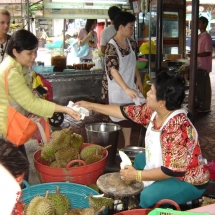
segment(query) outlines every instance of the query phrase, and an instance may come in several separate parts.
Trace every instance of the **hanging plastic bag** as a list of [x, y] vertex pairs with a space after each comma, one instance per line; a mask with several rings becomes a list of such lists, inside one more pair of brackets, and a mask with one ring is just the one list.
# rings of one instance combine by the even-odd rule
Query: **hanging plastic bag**
[[[142, 44], [139, 49], [139, 51], [143, 54], [149, 54], [149, 42], [146, 42], [142, 43]], [[156, 52], [156, 45], [155, 41], [151, 41], [151, 54], [155, 54]]]
[[148, 74], [145, 74], [143, 81], [143, 94], [145, 98], [147, 97], [147, 93], [151, 88], [151, 86], [146, 82], [151, 81], [152, 81], [152, 77], [147, 73]]

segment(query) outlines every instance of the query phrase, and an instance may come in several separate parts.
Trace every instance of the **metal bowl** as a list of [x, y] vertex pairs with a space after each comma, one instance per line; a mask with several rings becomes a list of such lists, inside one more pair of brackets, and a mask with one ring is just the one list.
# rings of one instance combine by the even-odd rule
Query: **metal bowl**
[[145, 148], [136, 146], [130, 146], [122, 148], [119, 150], [124, 151], [124, 153], [128, 155], [128, 157], [132, 160], [140, 153], [145, 152]]

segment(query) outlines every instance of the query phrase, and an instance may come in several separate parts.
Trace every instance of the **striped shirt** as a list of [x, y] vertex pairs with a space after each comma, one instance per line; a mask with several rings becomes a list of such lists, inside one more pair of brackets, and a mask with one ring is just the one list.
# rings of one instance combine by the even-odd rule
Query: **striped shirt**
[[[0, 132], [5, 138], [6, 132], [6, 127], [8, 112], [7, 114], [8, 100], [14, 108], [22, 113], [33, 113], [42, 117], [48, 118], [52, 117], [53, 113], [54, 113], [56, 104], [39, 98], [35, 97], [32, 92], [32, 78], [29, 73], [27, 68], [21, 66], [16, 60], [9, 56], [8, 55], [0, 65]], [[6, 70], [10, 66], [14, 66], [10, 70], [8, 74], [8, 80], [9, 96], [7, 99], [5, 88], [4, 78], [4, 74]]]

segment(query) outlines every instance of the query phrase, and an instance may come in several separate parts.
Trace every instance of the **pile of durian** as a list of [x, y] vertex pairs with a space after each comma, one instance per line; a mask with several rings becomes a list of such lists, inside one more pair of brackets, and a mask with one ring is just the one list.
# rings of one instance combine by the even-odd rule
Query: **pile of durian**
[[87, 197], [89, 200], [89, 208], [75, 208], [71, 209], [72, 207], [72, 203], [66, 195], [60, 193], [59, 186], [56, 186], [56, 193], [51, 194], [50, 195], [48, 189], [46, 192], [45, 196], [37, 196], [32, 199], [28, 205], [24, 205], [23, 209], [24, 213], [24, 215], [94, 215], [104, 211], [105, 208], [111, 206], [113, 203], [113, 199], [105, 197], [102, 196], [104, 195], [88, 196]]
[[[83, 138], [80, 134], [76, 134], [76, 133], [71, 134], [70, 129], [71, 128], [65, 128], [67, 129], [57, 130], [59, 131], [54, 131], [51, 136], [51, 140], [47, 143], [41, 148], [41, 156], [44, 161], [46, 161], [46, 165], [57, 168], [65, 168], [68, 163], [73, 160], [84, 160], [87, 165], [92, 164], [101, 160], [104, 156], [102, 147], [98, 145], [91, 145], [87, 146], [82, 149], [83, 142]], [[74, 166], [78, 166], [82, 165], [78, 162], [77, 164], [74, 164]]]

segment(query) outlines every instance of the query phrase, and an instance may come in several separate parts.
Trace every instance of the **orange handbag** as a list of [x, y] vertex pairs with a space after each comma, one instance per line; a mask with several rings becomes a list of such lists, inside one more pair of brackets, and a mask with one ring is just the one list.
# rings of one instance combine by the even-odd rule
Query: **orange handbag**
[[[34, 118], [33, 120], [25, 116], [20, 113], [8, 103], [8, 114], [6, 132], [6, 137], [10, 142], [19, 146], [23, 144], [29, 140], [38, 129], [39, 129], [40, 132], [43, 140], [43, 142], [47, 142], [47, 138], [45, 133], [41, 125], [40, 124], [41, 117]], [[7, 79], [9, 70], [13, 67], [11, 66], [6, 69], [6, 71], [4, 77], [5, 85], [5, 89], [7, 97], [8, 97], [8, 81]]]

